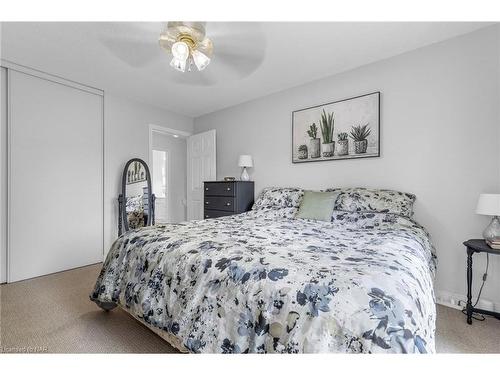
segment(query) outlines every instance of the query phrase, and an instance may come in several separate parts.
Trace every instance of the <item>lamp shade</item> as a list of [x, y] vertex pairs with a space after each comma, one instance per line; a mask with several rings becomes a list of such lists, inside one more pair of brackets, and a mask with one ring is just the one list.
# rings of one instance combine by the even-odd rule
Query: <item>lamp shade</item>
[[500, 216], [500, 194], [481, 194], [478, 201], [476, 211], [477, 214], [495, 216]]
[[241, 167], [253, 167], [253, 160], [251, 155], [240, 155], [239, 157], [238, 166]]
[[210, 62], [210, 58], [201, 52], [197, 50], [192, 51], [192, 56], [195, 64], [199, 71], [201, 71], [207, 67]]

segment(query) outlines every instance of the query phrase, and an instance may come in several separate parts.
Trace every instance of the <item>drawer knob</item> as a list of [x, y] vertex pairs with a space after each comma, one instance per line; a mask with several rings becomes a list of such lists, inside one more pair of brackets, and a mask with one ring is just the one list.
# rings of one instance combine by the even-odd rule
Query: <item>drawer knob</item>
[[227, 191], [230, 191], [232, 189], [229, 187], [228, 186]]
[[205, 215], [205, 218], [209, 218], [209, 215]]
[[210, 203], [207, 201], [204, 203], [207, 205]]
[[205, 191], [208, 191], [210, 189], [207, 187], [206, 186]]
[[232, 203], [228, 202], [227, 201], [226, 206], [231, 206], [231, 204]]

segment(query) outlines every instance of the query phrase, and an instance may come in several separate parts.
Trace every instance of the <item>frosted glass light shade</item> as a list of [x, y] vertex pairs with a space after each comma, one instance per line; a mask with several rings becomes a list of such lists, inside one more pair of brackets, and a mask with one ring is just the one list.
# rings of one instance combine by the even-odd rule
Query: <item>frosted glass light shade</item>
[[173, 55], [173, 56], [182, 61], [186, 61], [189, 55], [189, 49], [188, 45], [184, 42], [177, 42], [172, 45], [171, 51]]
[[210, 58], [208, 57], [203, 53], [195, 49], [192, 53], [192, 57], [197, 68], [200, 71], [206, 68], [210, 62]]
[[253, 167], [253, 160], [251, 155], [240, 155], [239, 157], [238, 166], [241, 167]]
[[476, 209], [477, 214], [493, 216], [500, 216], [500, 194], [481, 194], [478, 201]]
[[173, 58], [171, 61], [170, 66], [171, 66], [175, 69], [181, 72], [185, 72], [186, 65], [186, 61], [180, 60], [178, 58], [174, 57]]

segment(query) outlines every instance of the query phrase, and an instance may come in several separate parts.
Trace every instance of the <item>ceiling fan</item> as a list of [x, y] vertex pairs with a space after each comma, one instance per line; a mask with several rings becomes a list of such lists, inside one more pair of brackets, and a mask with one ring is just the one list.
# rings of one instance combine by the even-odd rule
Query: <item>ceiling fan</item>
[[[241, 79], [253, 73], [262, 63], [266, 49], [266, 39], [263, 34], [261, 24], [248, 22], [181, 22], [176, 21], [164, 23], [109, 23], [107, 31], [101, 31], [99, 39], [106, 50], [131, 68], [141, 68], [154, 69], [156, 75], [165, 77], [173, 83], [186, 85], [207, 86], [236, 79]], [[191, 68], [191, 74], [179, 74], [176, 70], [188, 72]], [[169, 63], [175, 69], [165, 69]]]
[[193, 64], [197, 67], [198, 71], [201, 71], [207, 67], [210, 62], [210, 58], [213, 52], [213, 43], [206, 35], [205, 26], [205, 22], [168, 22], [166, 29], [159, 37], [159, 43], [161, 47], [167, 51], [172, 53], [173, 57], [170, 64], [172, 67], [181, 72], [185, 72], [186, 68], [190, 71]]

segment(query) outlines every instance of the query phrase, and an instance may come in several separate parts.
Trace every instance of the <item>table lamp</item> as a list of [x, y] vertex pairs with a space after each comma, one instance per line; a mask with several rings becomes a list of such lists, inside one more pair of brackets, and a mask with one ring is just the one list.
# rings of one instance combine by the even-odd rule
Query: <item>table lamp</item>
[[239, 158], [238, 166], [243, 168], [241, 175], [241, 181], [249, 181], [250, 178], [246, 169], [246, 168], [250, 168], [253, 167], [253, 160], [251, 155], [240, 155]]
[[480, 194], [480, 196], [477, 204], [476, 213], [478, 214], [492, 216], [492, 219], [490, 223], [483, 232], [483, 236], [489, 246], [496, 249], [500, 249], [500, 222], [499, 218], [500, 212], [500, 194]]

